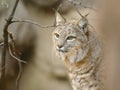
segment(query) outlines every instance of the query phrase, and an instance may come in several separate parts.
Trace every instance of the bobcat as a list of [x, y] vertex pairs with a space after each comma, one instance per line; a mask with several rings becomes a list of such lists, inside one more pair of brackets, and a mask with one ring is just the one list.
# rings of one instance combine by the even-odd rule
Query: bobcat
[[86, 16], [82, 16], [82, 18], [78, 20], [73, 20], [66, 22], [66, 21], [57, 11], [56, 16], [56, 28], [52, 34], [53, 37], [54, 47], [57, 53], [64, 62], [66, 67], [68, 68], [69, 75], [73, 89], [74, 90], [105, 90], [101, 79], [102, 75], [102, 70], [100, 69], [103, 55], [102, 54], [102, 50], [101, 43], [99, 39], [95, 34], [92, 30], [91, 32], [88, 22], [87, 15]]

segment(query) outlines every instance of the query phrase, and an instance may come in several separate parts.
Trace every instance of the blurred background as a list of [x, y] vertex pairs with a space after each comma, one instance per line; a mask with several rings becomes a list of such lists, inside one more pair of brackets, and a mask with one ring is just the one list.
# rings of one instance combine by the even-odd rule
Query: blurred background
[[[105, 80], [106, 86], [109, 90], [120, 90], [120, 84], [119, 86], [120, 78], [119, 79], [120, 73], [119, 67], [120, 60], [119, 62], [120, 57], [119, 56], [120, 50], [119, 46], [120, 42], [119, 40], [120, 36], [120, 24], [119, 26], [120, 20], [120, 13], [118, 10], [120, 7], [118, 2], [120, 1], [116, 0], [67, 0], [20, 0], [15, 14], [15, 18], [13, 19], [30, 20], [39, 23], [40, 25], [45, 26], [53, 25], [55, 21], [55, 12], [53, 9], [57, 9], [61, 4], [62, 2], [62, 6], [59, 11], [66, 19], [67, 20], [75, 18], [76, 19], [80, 18], [80, 16], [77, 12], [72, 6], [71, 3], [75, 5], [80, 11], [83, 15], [90, 13], [89, 14], [88, 18], [90, 25], [91, 25], [93, 30], [97, 32], [98, 35], [102, 38], [104, 42], [105, 54], [104, 60], [107, 67], [105, 72], [107, 79]], [[52, 41], [51, 35], [52, 31], [56, 28], [51, 27], [47, 28], [41, 28], [32, 24], [26, 23], [14, 23], [9, 27], [9, 31], [12, 32], [14, 37], [19, 54], [19, 58], [28, 62], [27, 64], [22, 64], [23, 68], [22, 74], [19, 85], [19, 90], [72, 90], [67, 73], [67, 71], [63, 63], [56, 55], [54, 51]], [[5, 88], [3, 88], [0, 84], [0, 90], [16, 90], [16, 80], [19, 70], [17, 61], [10, 57], [9, 53], [7, 54], [6, 65], [6, 78], [4, 82]], [[13, 7], [15, 0], [5, 0], [8, 4], [8, 8], [6, 5], [2, 5], [2, 3], [0, 3], [0, 42], [4, 41], [3, 40], [2, 32], [4, 24], [5, 24], [5, 20], [9, 15]], [[0, 49], [0, 64], [1, 62], [1, 47]]]

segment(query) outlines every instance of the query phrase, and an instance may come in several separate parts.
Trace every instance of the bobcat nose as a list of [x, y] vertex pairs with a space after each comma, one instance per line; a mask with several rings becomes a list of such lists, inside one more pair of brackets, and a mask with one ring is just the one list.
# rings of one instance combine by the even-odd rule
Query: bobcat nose
[[62, 45], [57, 45], [58, 48], [62, 48], [64, 46]]
[[57, 45], [57, 50], [60, 52], [66, 52], [64, 45]]

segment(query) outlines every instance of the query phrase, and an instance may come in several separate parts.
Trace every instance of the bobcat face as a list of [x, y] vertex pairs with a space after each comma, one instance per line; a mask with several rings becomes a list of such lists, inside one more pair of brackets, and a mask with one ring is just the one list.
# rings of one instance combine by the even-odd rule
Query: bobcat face
[[[56, 18], [56, 23], [57, 27], [54, 31], [52, 37], [53, 35], [53, 39], [55, 50], [56, 48], [57, 54], [63, 59], [61, 60], [65, 60], [66, 57], [70, 62], [71, 63], [73, 63], [81, 61], [87, 54], [89, 49], [89, 45], [87, 44], [88, 38], [87, 33], [88, 31], [87, 22], [86, 18], [82, 17], [83, 18], [78, 21], [76, 19], [73, 23], [73, 21], [67, 22], [65, 22], [64, 18], [62, 18], [58, 12]], [[77, 23], [75, 22], [76, 20], [77, 22]]]
[[[58, 23], [55, 25], [58, 25], [56, 29], [54, 30], [53, 34], [53, 38], [55, 49], [59, 52], [65, 53], [69, 52], [71, 52], [69, 51], [79, 48], [77, 47], [82, 48], [82, 46], [83, 42], [87, 41], [87, 38], [85, 34], [82, 30], [80, 32], [80, 29], [82, 29], [81, 25], [80, 27], [81, 23], [79, 26], [79, 22], [78, 24], [75, 24], [75, 22], [65, 22], [63, 18], [58, 14], [56, 18], [57, 18], [56, 21], [57, 19], [56, 23]], [[83, 22], [82, 23], [83, 25]], [[84, 28], [85, 30], [85, 27]]]
[[67, 52], [66, 53], [72, 50], [76, 47], [82, 46], [81, 45], [81, 40], [79, 36], [80, 32], [76, 29], [72, 23], [66, 23], [65, 25], [57, 27], [53, 33], [53, 39], [56, 50], [60, 52], [65, 52], [63, 53]]

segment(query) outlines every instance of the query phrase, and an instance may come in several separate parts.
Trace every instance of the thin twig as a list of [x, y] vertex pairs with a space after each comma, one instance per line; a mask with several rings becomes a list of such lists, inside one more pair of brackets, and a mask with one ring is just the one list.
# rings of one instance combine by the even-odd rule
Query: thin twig
[[[2, 42], [1, 41], [0, 46], [3, 46], [4, 44], [4, 42]], [[8, 41], [8, 43], [11, 43], [11, 41]]]
[[43, 26], [39, 24], [36, 22], [34, 22], [30, 20], [15, 20], [10, 23], [15, 23], [20, 22], [29, 23], [37, 26], [43, 28], [56, 27], [55, 25], [45, 26]]
[[57, 12], [60, 10], [63, 5], [63, 3], [61, 3], [58, 7], [56, 11]]
[[[11, 22], [13, 18], [18, 4], [19, 0], [16, 0], [15, 4], [11, 13], [8, 19], [8, 21]], [[10, 23], [10, 24], [11, 24], [12, 23]]]
[[18, 58], [13, 54], [11, 49], [9, 45], [9, 53], [11, 57], [19, 62], [24, 63], [26, 64], [27, 62]]
[[84, 17], [74, 5], [73, 6], [73, 7], [81, 17]]
[[[17, 59], [17, 54], [16, 49], [17, 51], [15, 41], [11, 32], [9, 32], [9, 36], [11, 40], [12, 44], [11, 46], [9, 43], [9, 52], [12, 58], [13, 58], [18, 61], [18, 66], [19, 70], [18, 75], [16, 81], [16, 89], [19, 90], [19, 82], [21, 78], [22, 72], [22, 63], [26, 63], [27, 62], [22, 60], [18, 58]], [[11, 48], [10, 49], [10, 47], [11, 47]], [[11, 51], [11, 49], [12, 49], [12, 50]]]
[[1, 41], [0, 46], [3, 46], [4, 44], [4, 42], [2, 42]]
[[[18, 66], [19, 70], [18, 75], [16, 79], [16, 89], [19, 90], [19, 82], [21, 78], [22, 72], [22, 63], [26, 63], [26, 62], [16, 57], [17, 55], [15, 45], [12, 34], [9, 34], [12, 36], [10, 38], [12, 39], [13, 45], [10, 46], [9, 44], [9, 51], [11, 52], [9, 52], [12, 57], [18, 61]], [[12, 48], [14, 53], [13, 55], [12, 51], [10, 47], [14, 47]]]
[[15, 56], [16, 52], [15, 45], [16, 47], [15, 42], [13, 38], [13, 36], [11, 32], [9, 32], [9, 36], [11, 40], [14, 51], [13, 49], [13, 54], [12, 52], [10, 44], [9, 45], [9, 52], [12, 58], [13, 58], [19, 62], [24, 63], [28, 63], [25, 61], [20, 59]]
[[16, 89], [19, 90], [19, 83], [22, 73], [22, 63], [20, 62], [18, 62], [19, 71], [16, 81]]

